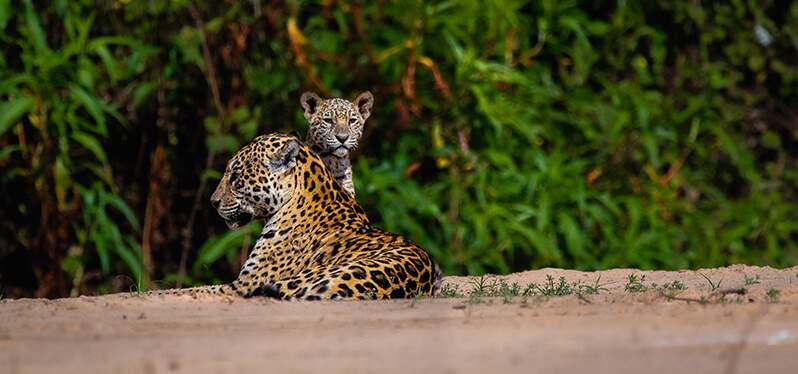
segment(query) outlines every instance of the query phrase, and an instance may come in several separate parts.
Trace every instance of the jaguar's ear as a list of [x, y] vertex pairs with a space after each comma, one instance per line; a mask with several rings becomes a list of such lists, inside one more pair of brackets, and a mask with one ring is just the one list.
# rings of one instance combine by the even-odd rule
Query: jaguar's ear
[[373, 95], [368, 90], [362, 93], [355, 99], [354, 104], [362, 117], [364, 122], [370, 115], [370, 111], [373, 105], [374, 101]]
[[275, 154], [273, 158], [267, 161], [267, 166], [272, 173], [278, 174], [283, 173], [293, 168], [296, 164], [297, 157], [299, 152], [299, 142], [295, 139], [291, 139]]
[[321, 103], [321, 98], [316, 94], [312, 92], [308, 91], [303, 93], [300, 100], [300, 104], [304, 111], [304, 115], [307, 120], [310, 121], [313, 115], [317, 112], [319, 104]]

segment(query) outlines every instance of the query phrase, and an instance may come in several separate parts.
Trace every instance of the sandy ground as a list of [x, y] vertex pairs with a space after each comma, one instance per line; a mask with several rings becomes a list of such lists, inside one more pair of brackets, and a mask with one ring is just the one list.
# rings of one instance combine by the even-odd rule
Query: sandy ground
[[[674, 272], [649, 272], [621, 269], [592, 273], [555, 269], [542, 269], [501, 277], [508, 282], [544, 284], [546, 275], [563, 276], [570, 282], [593, 284], [600, 274], [600, 294], [518, 298], [442, 298], [413, 300], [350, 302], [280, 302], [267, 299], [203, 300], [172, 296], [145, 296], [124, 294], [56, 300], [0, 300], [0, 373], [182, 373], [271, 372], [428, 373], [571, 372], [594, 373], [798, 373], [798, 267], [781, 270], [737, 265], [729, 268]], [[688, 288], [670, 296], [658, 289], [634, 294], [624, 290], [629, 274], [644, 275], [647, 288], [679, 280]], [[445, 282], [467, 292], [474, 278], [448, 277]], [[723, 292], [741, 292], [745, 276], [759, 276], [758, 284], [745, 286], [745, 294]], [[714, 292], [700, 273], [721, 284]]]

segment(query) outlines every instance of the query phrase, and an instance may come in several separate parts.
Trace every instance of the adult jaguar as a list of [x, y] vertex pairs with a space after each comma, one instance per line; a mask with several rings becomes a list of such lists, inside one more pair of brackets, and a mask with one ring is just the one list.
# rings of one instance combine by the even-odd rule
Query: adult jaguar
[[319, 157], [295, 137], [281, 134], [261, 135], [237, 152], [228, 163], [226, 170], [211, 199], [212, 204], [231, 229], [237, 229], [254, 218], [265, 219], [265, 225], [237, 279], [229, 284], [167, 291], [173, 294], [210, 294], [248, 297], [262, 295], [289, 300], [404, 298], [431, 294], [440, 275], [427, 252], [404, 237], [373, 227], [362, 209], [335, 179]]

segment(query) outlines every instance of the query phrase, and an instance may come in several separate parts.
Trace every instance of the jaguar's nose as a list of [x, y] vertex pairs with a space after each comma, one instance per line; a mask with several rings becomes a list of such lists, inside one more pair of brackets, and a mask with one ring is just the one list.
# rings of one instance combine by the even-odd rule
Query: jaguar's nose
[[210, 203], [214, 209], [218, 209], [219, 206], [221, 201], [220, 199], [213, 197], [211, 197]]
[[349, 134], [347, 133], [339, 133], [335, 135], [336, 139], [341, 143], [343, 143], [349, 138]]

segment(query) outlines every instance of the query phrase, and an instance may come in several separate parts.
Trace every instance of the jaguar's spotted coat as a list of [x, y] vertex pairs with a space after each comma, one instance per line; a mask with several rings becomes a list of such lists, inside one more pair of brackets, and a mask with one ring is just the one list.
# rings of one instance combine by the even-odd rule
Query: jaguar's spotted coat
[[373, 227], [354, 198], [345, 192], [318, 156], [294, 137], [280, 134], [271, 134], [259, 137], [236, 153], [228, 163], [225, 173], [212, 197], [212, 204], [231, 229], [237, 229], [254, 218], [264, 218], [265, 225], [237, 279], [226, 285], [166, 291], [173, 294], [210, 294], [240, 296], [266, 295], [284, 299], [338, 299], [403, 298], [431, 294], [440, 276], [428, 253], [404, 237]]

